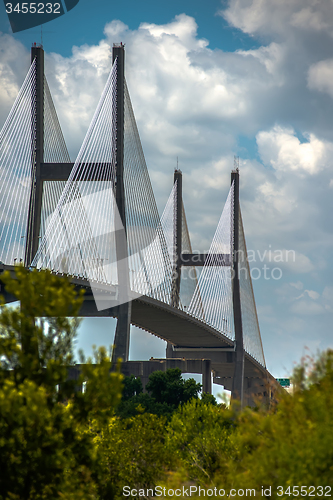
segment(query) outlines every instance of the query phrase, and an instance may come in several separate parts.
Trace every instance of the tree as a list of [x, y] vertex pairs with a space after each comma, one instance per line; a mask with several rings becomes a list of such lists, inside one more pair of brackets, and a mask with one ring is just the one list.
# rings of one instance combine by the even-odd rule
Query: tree
[[245, 490], [256, 492], [256, 496], [276, 498], [287, 498], [298, 496], [330, 496], [333, 482], [333, 351], [329, 350], [315, 359], [309, 359], [301, 364], [294, 372], [292, 394], [281, 390], [277, 404], [268, 410], [264, 405], [255, 409], [245, 408], [241, 413], [237, 408], [218, 412], [218, 408], [211, 405], [205, 408], [200, 401], [192, 401], [175, 412], [168, 427], [168, 446], [178, 461], [178, 470], [182, 471], [182, 476], [172, 475], [173, 483], [172, 487], [177, 488], [189, 479], [205, 486], [221, 488], [228, 492], [233, 489], [233, 498], [244, 498]]
[[218, 404], [216, 399], [214, 395], [207, 393], [203, 393], [201, 397], [201, 401], [206, 404], [212, 404], [213, 406], [217, 406]]
[[140, 378], [133, 375], [132, 375], [128, 377], [124, 377], [124, 381], [123, 382], [124, 386], [122, 394], [122, 401], [126, 401], [142, 393], [143, 392], [143, 388], [142, 383]]
[[181, 376], [181, 371], [178, 367], [174, 369], [168, 369], [166, 372], [158, 371], [153, 372], [149, 377], [149, 381], [146, 387], [146, 389], [158, 403], [167, 403], [168, 405], [176, 407], [189, 401], [193, 398], [197, 398], [202, 386], [193, 379], [184, 380]]
[[[271, 487], [276, 496], [280, 485], [284, 491], [290, 486], [289, 492], [296, 497], [297, 493], [292, 487], [311, 486], [316, 488], [312, 492], [307, 489], [305, 495], [326, 496], [320, 487], [333, 485], [333, 350], [328, 350], [315, 360], [311, 359], [299, 366], [294, 373], [294, 391], [291, 395], [282, 390], [277, 407], [270, 412], [263, 410], [256, 412], [248, 409], [240, 415], [238, 429], [234, 436], [235, 453], [228, 465], [229, 471], [229, 483], [236, 487], [246, 484], [248, 488], [254, 488], [259, 492], [262, 486], [266, 489]], [[280, 498], [285, 498], [289, 493], [280, 494]]]
[[1, 279], [5, 284], [7, 291], [15, 295], [20, 303], [20, 308], [14, 308], [2, 307], [0, 319], [0, 334], [1, 342], [0, 347], [1, 365], [0, 378], [5, 379], [12, 379], [16, 387], [27, 379], [45, 387], [52, 397], [56, 397], [55, 388], [61, 383], [61, 389], [57, 396], [58, 400], [66, 396], [66, 391], [71, 389], [67, 382], [67, 367], [73, 363], [73, 353], [72, 346], [78, 324], [77, 315], [83, 299], [82, 292], [78, 297], [68, 280], [58, 278], [47, 271], [38, 272], [37, 270], [30, 272], [21, 266], [16, 266], [14, 280], [8, 272], [3, 275]]
[[196, 383], [194, 379], [183, 380], [181, 376], [181, 369], [169, 369], [165, 372], [159, 371], [153, 372], [149, 377], [149, 381], [146, 387], [147, 393], [142, 393], [142, 384], [140, 379], [133, 376], [124, 378], [124, 390], [121, 404], [119, 406], [117, 413], [121, 418], [128, 418], [145, 412], [170, 418], [173, 412], [181, 405], [193, 398], [198, 398], [198, 394], [201, 389], [201, 384]]
[[[79, 381], [68, 381], [68, 368], [73, 362], [72, 348], [78, 321], [67, 317], [78, 313], [82, 299], [67, 280], [57, 278], [48, 271], [29, 271], [19, 266], [15, 269], [15, 279], [6, 272], [1, 278], [8, 292], [13, 293], [20, 301], [20, 308], [13, 309], [2, 305], [0, 318], [0, 500], [77, 499], [96, 499], [98, 468], [95, 446], [87, 424], [94, 421], [95, 428], [101, 428], [110, 417], [121, 398], [122, 377], [118, 372], [110, 373], [110, 361], [102, 349], [96, 354], [98, 363], [94, 365], [88, 363], [83, 366]], [[75, 387], [85, 381], [86, 393], [77, 392]]]
[[165, 418], [147, 413], [126, 419], [110, 418], [109, 424], [96, 434], [95, 442], [97, 446], [100, 467], [99, 490], [100, 500], [123, 499], [123, 486], [129, 486], [133, 489], [142, 489], [153, 488], [165, 475], [166, 467], [170, 462], [168, 451], [164, 444], [166, 435]]
[[183, 474], [183, 481], [187, 479], [202, 484], [208, 484], [213, 481], [215, 473], [224, 468], [232, 448], [231, 435], [235, 429], [232, 411], [223, 404], [217, 406], [211, 399], [207, 400], [203, 399], [193, 399], [179, 408], [173, 415], [167, 429], [167, 446]]

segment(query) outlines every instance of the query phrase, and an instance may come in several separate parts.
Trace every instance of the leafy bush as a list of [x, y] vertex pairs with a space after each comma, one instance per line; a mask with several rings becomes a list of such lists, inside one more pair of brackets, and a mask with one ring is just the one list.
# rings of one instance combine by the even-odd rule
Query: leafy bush
[[[121, 399], [122, 377], [118, 371], [110, 372], [110, 359], [102, 348], [95, 355], [97, 364], [82, 363], [80, 380], [68, 380], [68, 367], [73, 364], [72, 345], [78, 322], [66, 316], [77, 314], [82, 300], [66, 280], [60, 280], [47, 271], [29, 272], [18, 266], [15, 281], [8, 274], [1, 278], [9, 291], [21, 300], [21, 309], [1, 307], [0, 318], [0, 500], [42, 500], [47, 499], [110, 500], [123, 498], [123, 486], [148, 489], [162, 482], [174, 488], [189, 484], [230, 489], [254, 489], [260, 497], [262, 489], [272, 488], [272, 498], [289, 498], [287, 487], [333, 485], [333, 350], [300, 365], [294, 372], [294, 390], [291, 395], [281, 390], [278, 403], [269, 409], [265, 407], [241, 411], [236, 407], [227, 408], [208, 396], [198, 397], [201, 386], [193, 380], [183, 381], [180, 370], [152, 373], [147, 386], [148, 393], [143, 394], [141, 382], [133, 377], [125, 380], [123, 397], [117, 416], [115, 412]], [[86, 381], [86, 392], [78, 392], [76, 386]], [[283, 486], [284, 494], [278, 495], [278, 486]]]
[[299, 366], [294, 372], [294, 394], [282, 393], [278, 405], [271, 412], [246, 410], [238, 418], [238, 429], [232, 441], [236, 451], [229, 463], [229, 483], [241, 487], [255, 488], [259, 491], [262, 486], [267, 487], [271, 486], [273, 491], [277, 492], [277, 487], [300, 486], [305, 485], [322, 486], [333, 485], [333, 351], [328, 351], [308, 364]]
[[170, 461], [167, 449], [164, 444], [166, 434], [165, 419], [146, 413], [133, 418], [125, 419], [113, 418], [105, 428], [96, 436], [95, 441], [98, 451], [100, 468], [99, 485], [100, 499], [107, 500], [118, 498], [123, 498], [122, 492], [125, 485], [135, 489], [146, 488], [153, 488], [165, 475], [166, 466]]
[[197, 399], [193, 399], [175, 412], [168, 426], [168, 448], [172, 454], [177, 460], [184, 473], [185, 477], [193, 481], [203, 484], [210, 483], [213, 479], [215, 473], [224, 468], [226, 460], [231, 448], [230, 436], [233, 431], [235, 426], [232, 420], [232, 413], [223, 405], [215, 405], [214, 402]]
[[155, 371], [149, 377], [149, 381], [146, 386], [147, 393], [143, 393], [141, 380], [133, 376], [124, 378], [124, 390], [121, 403], [118, 409], [117, 414], [123, 418], [128, 418], [145, 412], [161, 416], [165, 416], [170, 419], [173, 412], [181, 405], [187, 402], [193, 398], [197, 398], [201, 388], [201, 384], [196, 383], [194, 379], [183, 380], [181, 374], [181, 370], [177, 368], [175, 369], [169, 369], [165, 372], [161, 371]]
[[[1, 307], [0, 318], [0, 500], [75, 499], [96, 499], [96, 481], [98, 465], [95, 445], [87, 424], [94, 419], [96, 429], [108, 421], [121, 397], [122, 377], [118, 372], [110, 373], [110, 362], [103, 349], [98, 354], [98, 363], [94, 365], [88, 363], [83, 366], [79, 381], [68, 380], [68, 367], [73, 364], [72, 345], [78, 322], [66, 316], [78, 314], [83, 296], [77, 296], [73, 288], [67, 280], [57, 278], [47, 271], [28, 271], [22, 267], [16, 267], [16, 280], [7, 273], [1, 278], [9, 292], [13, 293], [20, 301], [21, 308]], [[78, 392], [76, 386], [86, 380], [86, 393]]]

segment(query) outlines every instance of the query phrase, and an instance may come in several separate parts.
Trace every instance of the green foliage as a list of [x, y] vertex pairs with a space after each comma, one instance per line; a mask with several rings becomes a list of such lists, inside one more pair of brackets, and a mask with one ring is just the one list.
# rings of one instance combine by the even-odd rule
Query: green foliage
[[211, 403], [211, 398], [207, 399], [208, 401], [198, 399], [194, 399], [178, 409], [173, 415], [168, 427], [168, 448], [172, 454], [178, 461], [184, 472], [184, 476], [193, 481], [196, 481], [202, 484], [210, 483], [213, 479], [215, 473], [224, 467], [228, 456], [232, 447], [230, 437], [235, 427], [232, 413], [223, 405], [216, 405]]
[[94, 498], [94, 484], [91, 478], [91, 472], [94, 468], [94, 454], [90, 438], [83, 433], [65, 406], [60, 404], [50, 405], [48, 395], [44, 387], [39, 387], [32, 381], [27, 379], [16, 387], [14, 380], [6, 380], [0, 391], [0, 500], [31, 500], [63, 498], [70, 499], [87, 499]]
[[58, 399], [65, 397], [67, 391], [71, 392], [72, 388], [67, 385], [67, 366], [73, 363], [72, 346], [78, 324], [77, 318], [69, 318], [65, 315], [77, 315], [83, 299], [82, 294], [77, 296], [73, 288], [67, 280], [58, 278], [47, 271], [39, 272], [35, 270], [30, 272], [21, 266], [17, 266], [14, 280], [7, 271], [0, 279], [5, 283], [7, 291], [15, 295], [20, 302], [21, 308], [12, 308], [2, 307], [0, 317], [0, 385], [9, 378], [13, 380], [16, 386], [28, 379], [47, 388], [49, 395], [55, 396], [55, 387], [61, 384], [61, 390], [58, 395]]
[[126, 401], [142, 393], [143, 392], [143, 388], [142, 383], [140, 378], [136, 378], [133, 374], [129, 377], [125, 377], [123, 382], [124, 386], [122, 394], [122, 401]]
[[[254, 489], [260, 497], [262, 488], [272, 488], [272, 498], [289, 498], [288, 493], [282, 494], [279, 485], [285, 490], [290, 486], [314, 486], [327, 486], [333, 484], [333, 351], [329, 351], [316, 359], [304, 363], [295, 370], [293, 381], [294, 385], [293, 395], [281, 390], [278, 404], [269, 410], [265, 407], [253, 409], [247, 408], [241, 413], [238, 408], [227, 408], [211, 405], [205, 405], [202, 401], [194, 400], [180, 408], [173, 415], [168, 427], [167, 445], [170, 451], [177, 459], [174, 471], [168, 479], [174, 489], [189, 481], [209, 487], [224, 488], [227, 492], [231, 489]], [[244, 498], [236, 494], [233, 498]]]
[[117, 410], [117, 415], [121, 418], [129, 418], [144, 413], [148, 413], [153, 414], [159, 416], [164, 416], [170, 418], [172, 414], [175, 409], [174, 406], [171, 406], [166, 403], [159, 403], [154, 400], [149, 394], [145, 393], [141, 393], [140, 395], [134, 396], [126, 401], [122, 401]]
[[183, 404], [189, 401], [193, 398], [197, 398], [202, 386], [193, 379], [184, 380], [181, 376], [181, 370], [177, 368], [173, 369], [168, 369], [166, 372], [158, 371], [153, 372], [149, 377], [149, 381], [146, 387], [146, 389], [158, 403], [166, 403], [171, 406], [176, 407], [180, 404]]
[[78, 380], [73, 382], [75, 384], [85, 384], [85, 391], [81, 392], [75, 391], [71, 396], [70, 400], [73, 414], [78, 421], [86, 422], [93, 419], [102, 426], [108, 422], [109, 418], [113, 415], [116, 408], [120, 404], [124, 378], [120, 373], [120, 365], [118, 365], [116, 371], [111, 371], [111, 355], [107, 356], [105, 348], [101, 347], [94, 354], [94, 364], [90, 358], [85, 364], [80, 365], [81, 374]]
[[[68, 367], [73, 364], [72, 343], [76, 333], [77, 320], [67, 318], [67, 314], [78, 314], [83, 296], [77, 296], [73, 288], [67, 280], [57, 278], [47, 271], [29, 271], [17, 266], [15, 280], [6, 274], [1, 278], [9, 292], [13, 293], [21, 301], [21, 308], [15, 309], [2, 306], [0, 319], [0, 500], [77, 499], [96, 499], [96, 479], [98, 466], [95, 446], [87, 424], [94, 419], [96, 429], [103, 427], [113, 414], [113, 409], [121, 399], [122, 377], [118, 372], [110, 373], [110, 361], [102, 348], [97, 354], [97, 365], [88, 363], [83, 366], [79, 380], [73, 381], [68, 380]], [[74, 387], [86, 381], [86, 393], [77, 392]]]
[[206, 404], [211, 404], [215, 406], [218, 404], [216, 398], [215, 399], [214, 395], [207, 393], [203, 393], [201, 397], [201, 401]]
[[164, 445], [166, 431], [165, 426], [165, 419], [147, 413], [128, 419], [111, 419], [108, 426], [103, 429], [95, 438], [99, 457], [100, 471], [98, 492], [101, 500], [123, 499], [122, 490], [128, 484], [131, 488], [148, 488], [153, 487], [164, 477], [166, 464], [170, 461], [167, 449]]
[[333, 484], [333, 351], [329, 351], [314, 361], [303, 364], [294, 371], [294, 392], [291, 396], [285, 392], [281, 394], [279, 403], [273, 412], [260, 411], [256, 412], [249, 410], [240, 415], [238, 429], [233, 442], [236, 452], [229, 464], [230, 474], [234, 485], [247, 485], [258, 490], [263, 486], [275, 489], [280, 485], [284, 487], [302, 485], [324, 486]]
[[[122, 401], [118, 409], [117, 414], [122, 418], [128, 418], [145, 412], [170, 418], [173, 412], [181, 405], [193, 398], [198, 398], [198, 394], [201, 389], [201, 385], [195, 382], [194, 379], [183, 380], [181, 376], [181, 369], [170, 369], [165, 372], [159, 371], [153, 372], [149, 377], [149, 381], [145, 389], [151, 394], [143, 393], [141, 381], [133, 376], [124, 378], [124, 389]], [[213, 402], [215, 398], [211, 396]]]
[[[95, 352], [95, 364], [82, 360], [80, 380], [68, 381], [68, 367], [73, 365], [72, 345], [78, 322], [66, 316], [78, 312], [82, 300], [66, 280], [60, 280], [47, 272], [29, 272], [18, 266], [15, 281], [6, 274], [3, 279], [9, 292], [13, 293], [22, 301], [20, 310], [1, 306], [0, 319], [0, 500], [77, 500], [115, 500], [123, 498], [122, 489], [125, 484], [136, 489], [153, 487], [164, 482], [168, 487], [177, 488], [186, 483], [212, 487], [254, 489], [260, 497], [262, 488], [272, 487], [272, 498], [285, 498], [289, 495], [277, 496], [277, 486], [324, 486], [333, 484], [333, 351], [328, 351], [314, 360], [305, 361], [294, 371], [292, 395], [280, 390], [278, 404], [268, 411], [266, 407], [242, 410], [217, 404], [213, 396], [204, 394], [199, 400], [200, 385], [193, 380], [183, 381], [180, 370], [152, 373], [147, 386], [148, 393], [143, 393], [140, 380], [133, 377], [125, 379], [123, 397], [116, 417], [115, 410], [121, 399], [122, 377], [118, 371], [110, 372], [110, 359], [103, 348]], [[74, 389], [84, 381], [86, 385], [84, 394]]]

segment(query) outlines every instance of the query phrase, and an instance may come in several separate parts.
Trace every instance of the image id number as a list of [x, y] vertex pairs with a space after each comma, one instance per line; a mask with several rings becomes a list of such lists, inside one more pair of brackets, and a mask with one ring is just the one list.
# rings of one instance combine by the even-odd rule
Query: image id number
[[6, 13], [9, 14], [13, 12], [25, 14], [29, 13], [32, 14], [61, 14], [60, 9], [60, 3], [45, 3], [47, 4], [41, 3], [15, 3], [17, 4], [10, 3], [6, 3]]
[[312, 486], [290, 486], [285, 489], [281, 486], [277, 486], [277, 496], [281, 496], [286, 495], [295, 497], [296, 496], [322, 497], [331, 497], [331, 486], [316, 486], [318, 487]]

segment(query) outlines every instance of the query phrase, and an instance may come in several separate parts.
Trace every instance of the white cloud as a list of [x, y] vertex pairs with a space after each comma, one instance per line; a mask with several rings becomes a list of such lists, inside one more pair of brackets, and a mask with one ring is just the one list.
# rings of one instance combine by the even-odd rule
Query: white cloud
[[285, 54], [285, 47], [274, 42], [269, 45], [260, 47], [254, 50], [240, 50], [236, 52], [246, 57], [250, 57], [251, 56], [259, 61], [266, 69], [268, 74], [274, 76], [274, 81], [272, 81], [272, 85], [277, 86], [281, 86], [285, 82], [283, 65]]
[[[279, 250], [270, 251], [265, 254], [265, 262], [273, 263], [277, 266], [281, 267], [282, 269], [286, 269], [293, 273], [308, 273], [314, 270], [315, 268], [310, 259], [305, 255], [297, 251], [291, 249], [287, 250], [283, 249]], [[295, 284], [290, 283], [290, 285], [296, 288]]]
[[308, 297], [312, 299], [313, 300], [317, 300], [320, 298], [320, 294], [318, 292], [311, 290], [304, 290], [304, 291], [300, 296], [296, 297], [295, 301], [296, 300], [300, 300], [302, 298], [306, 298]]
[[0, 101], [0, 119], [6, 117], [16, 97], [29, 68], [30, 62], [30, 58], [28, 52], [21, 43], [9, 35], [4, 34], [0, 32], [0, 52], [1, 56], [0, 61], [0, 80], [1, 84]]
[[62, 128], [66, 142], [69, 147], [71, 157], [74, 160], [87, 130], [100, 97], [111, 66], [111, 55], [110, 46], [103, 40], [96, 46], [84, 45], [80, 47], [73, 47], [71, 57], [67, 58], [55, 53], [46, 54], [45, 63], [45, 71]]
[[291, 26], [297, 27], [303, 29], [317, 32], [322, 31], [326, 31], [332, 34], [333, 20], [332, 9], [328, 2], [315, 0], [308, 0], [308, 6], [302, 7], [301, 1], [297, 6], [297, 10], [292, 14], [290, 22]]
[[326, 166], [326, 155], [333, 150], [333, 145], [318, 139], [312, 132], [303, 136], [307, 138], [307, 142], [301, 142], [296, 136], [293, 128], [285, 128], [276, 125], [274, 128], [268, 131], [262, 131], [257, 134], [257, 141], [259, 153], [262, 159], [265, 164], [271, 164], [275, 170], [284, 172], [295, 171], [301, 174], [308, 174], [312, 175], [317, 173]]
[[276, 291], [283, 302], [289, 305], [289, 309], [291, 313], [301, 316], [307, 316], [312, 315], [323, 314], [328, 311], [325, 305], [326, 300], [323, 292], [322, 296], [318, 291], [305, 289], [299, 296], [297, 292], [303, 289], [303, 285], [300, 281], [296, 283], [286, 283], [283, 285]]
[[333, 305], [333, 287], [331, 286], [326, 286], [323, 292], [323, 296], [325, 299], [326, 300], [331, 301]]
[[318, 300], [320, 296], [321, 295], [317, 292], [312, 290], [305, 290], [304, 293], [308, 293], [307, 294], [310, 298], [314, 300]]
[[333, 59], [327, 59], [329, 60], [320, 61], [311, 65], [308, 71], [308, 86], [310, 89], [319, 91], [327, 93], [333, 98]]
[[[197, 33], [197, 25], [194, 19], [184, 14], [180, 14], [171, 22], [167, 24], [161, 25], [142, 23], [140, 28], [149, 32], [155, 39], [160, 38], [170, 37], [169, 43], [173, 44], [175, 39], [180, 40], [187, 49], [192, 48], [195, 50], [206, 47], [209, 41], [202, 39], [195, 42], [195, 38]], [[165, 51], [165, 56], [167, 56], [167, 51]], [[169, 53], [168, 57], [170, 57]]]
[[314, 264], [311, 261], [309, 257], [297, 251], [295, 252], [289, 250], [285, 252], [285, 260], [283, 263], [284, 266], [294, 273], [308, 273], [314, 270], [315, 268]]
[[311, 302], [308, 300], [300, 300], [298, 301], [293, 303], [290, 309], [292, 313], [302, 316], [316, 315], [323, 314], [325, 311], [324, 307], [320, 304], [319, 303]]
[[295, 283], [290, 283], [290, 287], [291, 286], [297, 289], [298, 290], [302, 290], [304, 286], [302, 282], [298, 281]]
[[270, 208], [274, 207], [276, 211], [282, 214], [289, 214], [293, 211], [297, 204], [295, 193], [288, 189], [288, 186], [277, 186], [276, 182], [266, 181], [258, 187], [258, 191], [261, 193], [264, 203], [268, 205]]
[[333, 34], [333, 14], [331, 2], [324, 0], [230, 0], [227, 8], [219, 13], [232, 25], [251, 35], [258, 34], [270, 35], [275, 34], [279, 35], [293, 32], [296, 29], [316, 32], [323, 31]]
[[305, 289], [300, 295], [297, 295], [297, 291], [301, 291], [303, 289], [303, 285], [300, 281], [296, 283], [283, 284], [277, 291], [278, 294], [285, 303], [290, 305], [290, 311], [294, 314], [301, 316], [305, 316], [329, 313], [333, 312], [333, 287], [325, 287], [324, 291], [321, 294], [314, 290]]
[[113, 20], [105, 25], [104, 32], [104, 33], [108, 38], [119, 39], [128, 31], [128, 26], [123, 23], [122, 21], [118, 20]]

